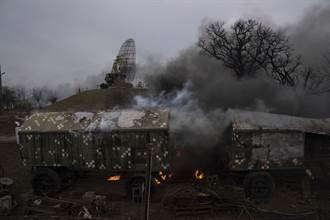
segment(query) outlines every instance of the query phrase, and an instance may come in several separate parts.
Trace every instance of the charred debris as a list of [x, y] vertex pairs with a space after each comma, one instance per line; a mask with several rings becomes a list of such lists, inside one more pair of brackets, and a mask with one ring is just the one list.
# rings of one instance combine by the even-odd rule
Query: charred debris
[[[171, 215], [164, 218], [236, 213], [240, 219], [243, 215], [249, 219], [318, 219], [327, 218], [329, 210], [319, 205], [314, 199], [315, 191], [328, 181], [330, 170], [330, 119], [316, 119], [269, 113], [231, 109], [221, 113], [221, 129], [212, 132], [219, 138], [212, 148], [198, 148], [206, 152], [202, 154], [194, 152], [194, 147], [186, 146], [175, 138], [182, 134], [176, 134], [171, 129], [176, 119], [171, 117], [172, 106], [162, 105], [139, 106], [131, 92], [135, 89], [132, 84], [135, 74], [135, 40], [129, 39], [121, 47], [110, 73], [106, 74], [105, 83], [100, 85], [101, 89], [118, 98], [113, 101], [113, 105], [121, 108], [112, 108], [95, 111], [39, 111], [28, 116], [21, 125], [16, 128], [16, 137], [19, 156], [23, 165], [31, 170], [33, 191], [23, 194], [20, 199], [14, 197], [11, 188], [13, 180], [1, 174], [0, 211], [2, 216], [23, 212], [27, 218], [46, 219], [50, 216], [59, 219], [96, 219], [116, 218], [123, 215], [130, 218], [137, 213], [126, 213], [118, 207], [122, 197], [115, 199], [114, 194], [108, 195], [86, 190], [78, 192], [80, 178], [93, 179], [96, 175], [108, 183], [118, 183], [118, 191], [125, 190], [124, 197], [136, 204], [144, 205], [145, 209], [136, 212], [147, 219], [159, 216], [150, 206], [150, 196], [167, 187], [167, 191], [155, 203], [158, 209], [167, 210]], [[292, 211], [280, 211], [259, 205], [271, 199], [283, 185], [294, 187], [292, 191], [300, 193]], [[20, 212], [14, 210], [18, 200], [24, 205]], [[147, 90], [139, 83], [138, 87], [143, 93]], [[197, 135], [201, 144], [205, 137]]]
[[[28, 117], [17, 130], [18, 145], [23, 164], [32, 168], [34, 175], [32, 183], [35, 194], [24, 194], [24, 200], [27, 205], [24, 210], [29, 214], [39, 216], [55, 215], [89, 218], [118, 215], [118, 211], [105, 195], [98, 195], [93, 192], [85, 192], [81, 201], [64, 196], [66, 187], [75, 185], [74, 180], [83, 173], [96, 173], [109, 182], [125, 181], [129, 196], [135, 202], [144, 204], [146, 200], [145, 194], [148, 177], [148, 168], [151, 164], [151, 186], [156, 192], [158, 186], [169, 185], [176, 186], [169, 189], [160, 202], [161, 206], [177, 217], [189, 216], [212, 215], [219, 213], [236, 213], [240, 216], [247, 216], [251, 219], [317, 219], [316, 216], [327, 215], [327, 210], [312, 203], [312, 191], [320, 182], [327, 180], [329, 171], [328, 154], [330, 153], [327, 144], [330, 139], [330, 127], [328, 119], [313, 119], [259, 112], [236, 110], [227, 110], [226, 115], [228, 124], [222, 135], [224, 141], [221, 147], [221, 153], [212, 154], [222, 165], [211, 171], [202, 169], [191, 172], [192, 184], [178, 184], [185, 178], [175, 171], [175, 160], [184, 160], [187, 148], [172, 147], [169, 132], [170, 118], [168, 109], [139, 109], [132, 109], [93, 113], [89, 112], [62, 113], [54, 112], [36, 113]], [[270, 199], [283, 182], [297, 185], [302, 194], [300, 203], [305, 203], [304, 208], [294, 212], [274, 210], [261, 207], [257, 203]], [[147, 159], [151, 157], [152, 165]]]

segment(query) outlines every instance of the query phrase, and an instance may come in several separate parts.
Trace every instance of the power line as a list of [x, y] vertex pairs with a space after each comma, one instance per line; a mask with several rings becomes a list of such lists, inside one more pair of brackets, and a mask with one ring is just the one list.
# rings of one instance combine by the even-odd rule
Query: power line
[[2, 72], [1, 65], [0, 63], [0, 112], [2, 110], [3, 104], [3, 94], [2, 81], [2, 77], [5, 73], [6, 72]]

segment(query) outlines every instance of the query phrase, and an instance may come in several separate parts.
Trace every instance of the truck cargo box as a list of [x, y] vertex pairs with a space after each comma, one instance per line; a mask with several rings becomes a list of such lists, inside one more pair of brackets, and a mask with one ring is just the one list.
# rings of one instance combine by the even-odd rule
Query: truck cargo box
[[169, 112], [164, 109], [126, 109], [122, 110], [117, 110], [98, 112], [50, 112], [34, 113], [25, 120], [21, 127], [17, 128], [17, 140], [22, 162], [24, 166], [38, 167], [67, 167], [72, 169], [85, 170], [104, 170], [114, 172], [144, 171], [146, 168], [146, 160], [148, 152], [148, 147], [153, 147], [153, 171], [168, 170], [169, 166], [168, 131], [168, 126]]

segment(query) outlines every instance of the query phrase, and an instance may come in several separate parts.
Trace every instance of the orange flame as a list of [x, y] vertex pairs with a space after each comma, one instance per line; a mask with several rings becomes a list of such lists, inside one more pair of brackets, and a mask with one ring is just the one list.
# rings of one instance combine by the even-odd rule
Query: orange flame
[[121, 177], [120, 175], [113, 175], [115, 176], [111, 176], [107, 178], [107, 181], [118, 181], [122, 178]]
[[173, 173], [166, 174], [165, 172], [161, 171], [159, 171], [158, 174], [158, 176], [154, 178], [154, 181], [156, 185], [159, 185], [163, 183], [164, 182], [168, 181], [172, 178], [173, 174]]
[[165, 181], [167, 179], [167, 175], [165, 173], [164, 175], [162, 171], [159, 171], [159, 175], [162, 180]]
[[156, 178], [154, 178], [154, 183], [155, 181], [156, 185], [160, 185], [162, 183]]
[[204, 179], [205, 175], [202, 171], [198, 170], [196, 170], [194, 174], [194, 175], [197, 180], [200, 180]]

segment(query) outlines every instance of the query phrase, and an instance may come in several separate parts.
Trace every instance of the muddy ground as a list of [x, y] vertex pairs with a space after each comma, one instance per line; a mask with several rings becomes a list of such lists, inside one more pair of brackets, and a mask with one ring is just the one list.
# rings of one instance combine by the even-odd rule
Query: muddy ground
[[[17, 117], [10, 115], [6, 116], [2, 115], [0, 119], [0, 164], [2, 171], [1, 175], [10, 177], [14, 180], [14, 184], [11, 190], [13, 194], [18, 202], [18, 206], [13, 213], [16, 217], [5, 216], [0, 216], [0, 220], [11, 219], [23, 219], [20, 217], [25, 213], [22, 205], [21, 194], [31, 191], [31, 174], [30, 169], [21, 165], [18, 150], [15, 143], [14, 132], [14, 123]], [[98, 177], [86, 178], [78, 179], [72, 186], [64, 190], [61, 194], [57, 195], [58, 199], [70, 198], [78, 201], [81, 200], [83, 194], [87, 191], [92, 191], [100, 195], [105, 195], [111, 206], [113, 211], [111, 215], [111, 219], [143, 219], [144, 205], [133, 203], [126, 194], [124, 181], [113, 182], [109, 183], [104, 178]], [[320, 208], [324, 209], [329, 207], [329, 202], [330, 194], [326, 189], [315, 190], [310, 198], [306, 199], [301, 191], [289, 189], [283, 184], [279, 184], [271, 200], [253, 201], [253, 204], [261, 208], [269, 210], [274, 210], [282, 212], [297, 213]], [[177, 218], [173, 212], [165, 208], [164, 202], [166, 198], [178, 188], [189, 188], [192, 184], [196, 184], [195, 180], [191, 179], [178, 180], [167, 183], [157, 187], [152, 196], [150, 210], [150, 219], [172, 219]], [[180, 217], [180, 219], [222, 219], [226, 220], [237, 219], [264, 219], [262, 218], [253, 218], [247, 213], [241, 210], [228, 210], [210, 214], [186, 217]], [[272, 218], [263, 218], [267, 220]]]

